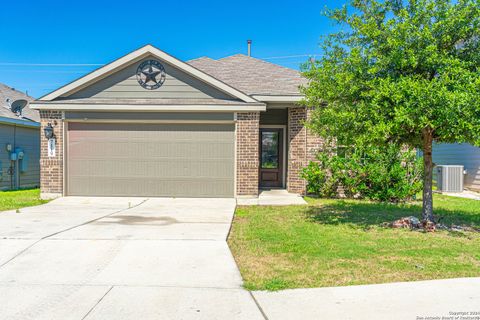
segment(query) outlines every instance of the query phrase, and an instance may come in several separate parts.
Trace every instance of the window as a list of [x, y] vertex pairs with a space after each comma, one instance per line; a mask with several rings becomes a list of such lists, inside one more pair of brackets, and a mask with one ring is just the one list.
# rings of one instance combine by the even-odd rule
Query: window
[[279, 132], [265, 131], [261, 133], [261, 144], [262, 142], [261, 151], [261, 169], [274, 169], [278, 168], [279, 164]]

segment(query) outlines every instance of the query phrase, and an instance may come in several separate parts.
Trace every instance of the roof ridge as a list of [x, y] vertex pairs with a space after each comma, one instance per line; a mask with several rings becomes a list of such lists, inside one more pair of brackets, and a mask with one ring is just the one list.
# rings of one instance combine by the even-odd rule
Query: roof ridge
[[231, 58], [237, 56], [245, 57], [246, 58], [251, 59], [277, 67], [291, 71], [293, 71], [299, 74], [301, 74], [301, 72], [295, 69], [286, 67], [263, 59], [254, 57], [239, 53], [231, 55], [219, 59], [215, 61], [218, 61], [225, 62], [225, 59]]
[[214, 59], [207, 56], [201, 56], [199, 57], [185, 61], [188, 63], [199, 60], [206, 59], [214, 61], [218, 61]]
[[219, 61], [229, 58], [237, 56], [248, 57], [247, 55], [239, 53], [234, 54], [228, 55], [224, 57], [218, 59], [217, 61]]
[[2, 86], [6, 88], [6, 89], [14, 92], [25, 96], [32, 99], [36, 99], [22, 91], [20, 91], [4, 83], [0, 83], [0, 86]]

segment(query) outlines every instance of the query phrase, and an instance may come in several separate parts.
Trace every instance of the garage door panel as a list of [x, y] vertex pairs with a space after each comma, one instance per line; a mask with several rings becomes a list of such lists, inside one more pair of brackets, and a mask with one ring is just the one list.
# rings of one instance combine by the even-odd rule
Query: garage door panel
[[125, 139], [129, 140], [134, 139], [142, 140], [147, 139], [167, 140], [176, 139], [180, 140], [184, 139], [189, 140], [192, 138], [192, 133], [199, 139], [212, 140], [216, 133], [217, 136], [226, 139], [225, 132], [229, 131], [233, 131], [233, 125], [229, 124], [187, 124], [183, 125], [175, 124], [140, 124], [98, 123], [70, 123], [70, 136], [73, 140], [86, 138], [116, 140]]
[[71, 158], [78, 159], [102, 159], [115, 155], [116, 158], [126, 158], [130, 159], [134, 157], [141, 159], [147, 156], [151, 158], [176, 158], [180, 157], [190, 159], [193, 157], [216, 159], [220, 158], [231, 159], [234, 151], [234, 147], [230, 141], [227, 142], [223, 141], [218, 142], [212, 141], [191, 141], [187, 142], [167, 141], [157, 142], [145, 141], [135, 143], [131, 142], [119, 142], [99, 141], [93, 142], [85, 139], [81, 141], [74, 141], [70, 144], [69, 151]]
[[[129, 159], [116, 158], [118, 159], [107, 160], [95, 159], [88, 160], [88, 164], [83, 160], [70, 160], [69, 166], [70, 178], [83, 176], [112, 177], [130, 178], [156, 176], [172, 179], [178, 177], [182, 178], [197, 177], [206, 177], [231, 179], [231, 175], [233, 168], [233, 164], [227, 163], [223, 160], [204, 160], [193, 163], [188, 159], [165, 159], [151, 160], [139, 159], [134, 166]], [[113, 161], [116, 165], [111, 165]], [[173, 160], [176, 163], [172, 164]]]
[[180, 197], [186, 197], [185, 193], [188, 189], [188, 197], [231, 197], [231, 179], [227, 179], [223, 180], [219, 179], [214, 180], [208, 179], [195, 179], [195, 178], [168, 180], [170, 179], [150, 178], [118, 178], [106, 180], [101, 177], [73, 177], [71, 194], [84, 194], [85, 188], [80, 186], [90, 185], [88, 195], [103, 196], [130, 196], [140, 194], [144, 196], [157, 196]]
[[70, 123], [68, 132], [67, 169], [68, 195], [128, 196], [163, 196], [232, 197], [234, 190], [234, 124], [130, 124]]

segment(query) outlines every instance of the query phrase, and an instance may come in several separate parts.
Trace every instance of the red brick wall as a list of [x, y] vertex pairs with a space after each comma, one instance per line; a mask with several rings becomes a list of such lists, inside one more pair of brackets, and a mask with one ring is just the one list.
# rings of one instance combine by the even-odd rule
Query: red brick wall
[[[41, 149], [40, 156], [41, 194], [57, 194], [61, 195], [63, 192], [63, 128], [62, 111], [40, 111], [41, 125]], [[50, 122], [54, 128], [54, 132], [56, 141], [56, 157], [48, 157], [48, 141], [45, 137], [43, 129]]]
[[247, 195], [258, 196], [258, 181], [259, 159], [259, 128], [260, 112], [250, 112], [248, 113], [237, 113], [236, 132], [237, 173], [236, 192], [238, 196]]
[[293, 107], [288, 109], [288, 137], [289, 145], [287, 190], [292, 193], [305, 194], [306, 190], [306, 181], [300, 177], [301, 170], [311, 161], [316, 160], [316, 154], [322, 144], [322, 139], [311, 133], [305, 128], [304, 123], [309, 117], [312, 110], [304, 107]]

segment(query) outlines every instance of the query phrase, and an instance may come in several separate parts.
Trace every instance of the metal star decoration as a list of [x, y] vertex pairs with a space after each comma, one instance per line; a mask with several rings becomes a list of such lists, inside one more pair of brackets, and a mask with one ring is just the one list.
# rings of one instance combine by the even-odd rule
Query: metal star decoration
[[163, 66], [159, 61], [155, 60], [146, 60], [138, 66], [136, 75], [138, 83], [144, 88], [148, 90], [154, 90], [159, 88], [164, 82], [166, 78], [166, 74], [165, 70]]
[[154, 71], [152, 65], [150, 65], [148, 71], [142, 71], [142, 74], [145, 75], [146, 79], [145, 78], [145, 83], [149, 83], [151, 81], [157, 84], [158, 82], [156, 78], [161, 72], [159, 71]]

